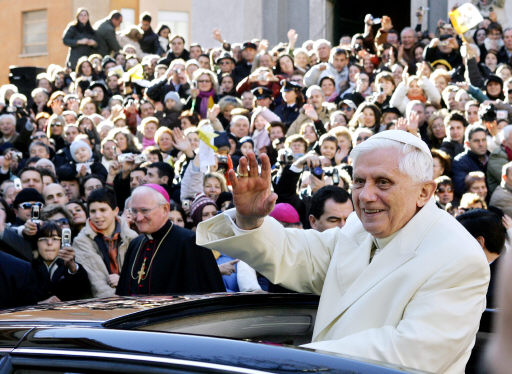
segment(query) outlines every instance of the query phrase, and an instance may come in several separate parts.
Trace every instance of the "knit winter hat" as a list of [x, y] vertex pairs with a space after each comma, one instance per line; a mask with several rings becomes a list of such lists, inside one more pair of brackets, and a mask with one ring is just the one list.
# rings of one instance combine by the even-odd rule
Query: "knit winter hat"
[[197, 225], [202, 219], [202, 212], [204, 208], [208, 205], [212, 205], [216, 207], [217, 207], [215, 202], [210, 198], [208, 197], [203, 193], [197, 195], [191, 205], [190, 215], [195, 225]]
[[24, 188], [17, 194], [15, 199], [13, 202], [13, 206], [16, 207], [20, 204], [25, 202], [34, 201], [44, 203], [45, 202], [43, 197], [36, 189], [32, 188]]
[[77, 162], [76, 158], [75, 157], [75, 152], [80, 148], [85, 147], [89, 152], [89, 159], [93, 158], [92, 157], [92, 151], [90, 147], [85, 141], [80, 140], [76, 140], [72, 142], [70, 146], [70, 152], [72, 157], [75, 162]]
[[181, 103], [180, 98], [177, 92], [173, 91], [169, 91], [165, 96], [164, 101], [164, 103], [168, 100], [170, 99], [176, 102], [177, 103]]

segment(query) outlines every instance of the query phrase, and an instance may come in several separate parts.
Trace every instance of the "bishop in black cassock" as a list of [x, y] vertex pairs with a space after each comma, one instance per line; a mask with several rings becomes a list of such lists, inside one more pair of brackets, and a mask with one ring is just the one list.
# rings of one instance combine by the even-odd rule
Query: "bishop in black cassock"
[[211, 251], [195, 244], [195, 232], [173, 225], [169, 220], [161, 229], [150, 235], [141, 235], [131, 242], [126, 254], [117, 289], [117, 294], [124, 295], [171, 294], [195, 293], [224, 292], [225, 290], [217, 264]]
[[[147, 232], [131, 241], [126, 254], [116, 292], [119, 295], [179, 294], [187, 294], [217, 292], [225, 292], [221, 275], [211, 250], [196, 245], [194, 232], [175, 225], [168, 219], [153, 233]], [[154, 185], [146, 185], [135, 189], [133, 197], [136, 192], [139, 196], [139, 200], [132, 199], [132, 208], [136, 223], [140, 231], [144, 233], [144, 223], [149, 220], [155, 225], [154, 221], [158, 219], [158, 211], [151, 215], [140, 213], [146, 209], [146, 213], [158, 209], [165, 209], [165, 206], [152, 207], [152, 195], [156, 192], [162, 194], [168, 202], [168, 194]], [[134, 205], [139, 201], [149, 206], [139, 208]], [[149, 186], [154, 191], [148, 190]]]

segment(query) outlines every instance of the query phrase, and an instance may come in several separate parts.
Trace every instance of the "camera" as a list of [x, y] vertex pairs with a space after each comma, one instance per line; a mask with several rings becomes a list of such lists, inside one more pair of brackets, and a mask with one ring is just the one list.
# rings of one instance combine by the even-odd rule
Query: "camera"
[[139, 154], [135, 156], [134, 160], [135, 164], [141, 164], [147, 161], [147, 156], [144, 154]]
[[67, 246], [71, 246], [71, 230], [68, 228], [64, 228], [62, 229], [62, 233], [61, 246], [63, 247]]
[[288, 148], [283, 150], [282, 155], [280, 162], [283, 166], [290, 165], [295, 161], [295, 158], [293, 152], [289, 149]]
[[217, 160], [218, 158], [218, 163], [217, 163], [219, 172], [220, 171], [226, 171], [228, 168], [228, 157], [224, 155], [218, 155]]
[[22, 189], [22, 185], [21, 180], [19, 177], [15, 177], [17, 178], [14, 178], [14, 185], [17, 190], [21, 190]]
[[497, 112], [496, 108], [493, 104], [489, 104], [480, 108], [478, 114], [482, 121], [485, 122], [493, 122], [497, 120]]
[[133, 154], [131, 153], [123, 153], [125, 154], [120, 154], [117, 156], [118, 162], [122, 163], [123, 162], [129, 161], [133, 161]]
[[319, 166], [317, 166], [310, 170], [312, 175], [313, 174], [316, 177], [320, 179], [322, 179], [322, 178], [324, 174], [324, 170]]
[[333, 167], [326, 171], [325, 174], [326, 176], [330, 176], [333, 182], [333, 186], [334, 185], [338, 186], [340, 182], [340, 178], [338, 169], [335, 167]]

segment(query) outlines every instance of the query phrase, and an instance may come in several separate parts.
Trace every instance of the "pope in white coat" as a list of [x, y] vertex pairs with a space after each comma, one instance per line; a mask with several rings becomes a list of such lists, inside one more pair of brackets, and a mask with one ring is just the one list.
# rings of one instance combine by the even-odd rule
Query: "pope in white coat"
[[355, 210], [342, 229], [335, 228], [321, 233], [311, 230], [285, 229], [268, 215], [278, 197], [270, 191], [270, 165], [266, 156], [262, 156], [262, 169], [259, 175], [254, 154], [240, 161], [239, 177], [231, 170], [229, 177], [232, 184], [236, 208], [200, 224], [197, 231], [197, 243], [242, 259], [275, 283], [300, 292], [311, 292], [321, 295], [312, 342], [306, 347], [383, 361], [430, 372], [462, 373], [469, 358], [485, 303], [485, 297], [489, 280], [489, 268], [483, 252], [472, 236], [451, 216], [436, 207], [432, 197], [436, 187], [433, 177], [433, 164], [429, 149], [421, 140], [404, 131], [390, 130], [375, 135], [355, 148], [352, 153], [354, 172], [352, 194]]

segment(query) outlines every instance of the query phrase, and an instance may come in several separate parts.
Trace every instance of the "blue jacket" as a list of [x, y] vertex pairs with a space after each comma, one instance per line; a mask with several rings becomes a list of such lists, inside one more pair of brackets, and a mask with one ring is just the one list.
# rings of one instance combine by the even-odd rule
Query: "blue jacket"
[[476, 171], [480, 171], [486, 174], [486, 166], [480, 161], [478, 156], [470, 150], [467, 150], [462, 153], [458, 154], [455, 158], [452, 165], [452, 180], [454, 185], [455, 193], [460, 197], [465, 191], [465, 178], [469, 172]]

